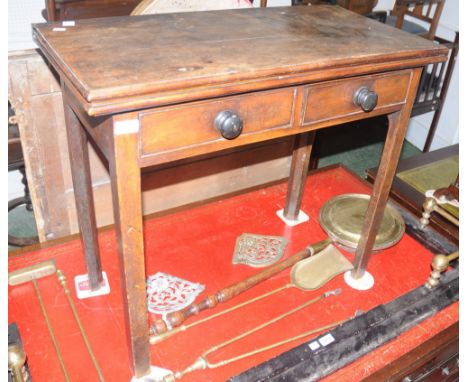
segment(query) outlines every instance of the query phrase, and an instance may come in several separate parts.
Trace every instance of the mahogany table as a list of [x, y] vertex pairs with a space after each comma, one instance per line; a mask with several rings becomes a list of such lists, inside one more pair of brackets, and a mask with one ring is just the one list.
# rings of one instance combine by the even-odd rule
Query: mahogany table
[[61, 78], [73, 180], [87, 267], [92, 287], [99, 288], [102, 277], [88, 161], [87, 140], [91, 139], [102, 152], [109, 164], [126, 321], [126, 330], [131, 363], [135, 377], [145, 376], [150, 370], [150, 352], [146, 298], [141, 199], [141, 169], [266, 140], [293, 135], [295, 140], [284, 215], [290, 221], [298, 218], [315, 130], [346, 122], [388, 113], [389, 130], [354, 263], [354, 277], [361, 277], [365, 271], [394, 175], [423, 65], [446, 60], [448, 49], [334, 6], [319, 6], [250, 9], [82, 20], [71, 23], [41, 24], [33, 26], [33, 34], [41, 50]]

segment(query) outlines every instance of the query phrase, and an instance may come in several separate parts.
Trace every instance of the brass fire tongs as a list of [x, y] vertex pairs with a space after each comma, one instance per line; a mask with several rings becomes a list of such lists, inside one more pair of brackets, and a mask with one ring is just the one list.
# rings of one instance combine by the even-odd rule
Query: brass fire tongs
[[326, 292], [321, 295], [282, 314], [241, 334], [217, 345], [213, 346], [196, 359], [194, 363], [185, 369], [166, 376], [163, 379], [164, 382], [173, 382], [187, 374], [196, 370], [213, 369], [220, 367], [256, 354], [262, 352], [263, 352], [309, 335], [338, 325], [346, 320], [343, 320], [306, 332], [294, 337], [286, 339], [252, 351], [241, 354], [237, 356], [214, 363], [210, 363], [207, 359], [208, 355], [235, 342], [280, 320], [323, 299], [330, 296], [335, 296], [341, 294], [341, 289], [339, 288], [335, 290]]

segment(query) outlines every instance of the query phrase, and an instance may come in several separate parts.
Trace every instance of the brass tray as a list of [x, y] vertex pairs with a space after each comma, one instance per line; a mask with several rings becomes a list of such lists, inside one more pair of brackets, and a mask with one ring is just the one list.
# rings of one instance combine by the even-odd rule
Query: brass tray
[[[333, 198], [326, 202], [322, 207], [320, 211], [319, 220], [322, 227], [337, 245], [350, 252], [354, 252], [357, 247], [360, 238], [364, 220], [370, 198], [370, 195], [358, 194], [344, 194]], [[399, 242], [405, 231], [405, 224], [403, 219], [396, 209], [387, 204], [385, 208], [383, 219], [373, 248], [373, 252], [379, 251], [392, 246]]]

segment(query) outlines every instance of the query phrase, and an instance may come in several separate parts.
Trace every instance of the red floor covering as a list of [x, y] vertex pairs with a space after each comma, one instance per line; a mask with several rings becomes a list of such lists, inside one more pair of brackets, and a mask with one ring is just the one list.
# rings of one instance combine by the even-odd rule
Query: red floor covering
[[[294, 254], [309, 244], [327, 238], [318, 221], [319, 207], [333, 196], [348, 192], [369, 193], [370, 189], [343, 168], [330, 169], [308, 177], [302, 208], [311, 218], [307, 223], [290, 228], [277, 218], [276, 211], [283, 207], [287, 184], [281, 184], [147, 221], [144, 225], [147, 275], [160, 271], [203, 284], [207, 287], [199, 299], [259, 271], [244, 265], [232, 265], [231, 260], [236, 239], [242, 232], [286, 236], [289, 241], [286, 256]], [[304, 302], [326, 291], [340, 287], [344, 290], [341, 295], [323, 300], [293, 315], [210, 356], [212, 362], [230, 357], [353, 315], [357, 309], [366, 311], [380, 304], [385, 303], [424, 283], [430, 272], [431, 253], [406, 234], [398, 245], [373, 256], [368, 268], [375, 278], [375, 285], [371, 290], [363, 292], [350, 289], [339, 275], [318, 291], [305, 292], [291, 288], [265, 300], [175, 336], [151, 350], [151, 364], [177, 371], [189, 365], [205, 350]], [[115, 236], [112, 230], [100, 234], [99, 238], [103, 267], [109, 277], [111, 289], [110, 295], [81, 300], [71, 291], [78, 311], [106, 380], [115, 382], [131, 380], [131, 376], [126, 345]], [[20, 331], [34, 381], [64, 381], [32, 284], [28, 284], [9, 288], [9, 323], [16, 322]], [[63, 291], [53, 275], [39, 281], [39, 286], [70, 376], [72, 381], [98, 381], [97, 376]], [[325, 381], [358, 381], [400, 356], [458, 320], [458, 302], [368, 355], [327, 377]], [[9, 258], [9, 271], [53, 258], [68, 278], [68, 285], [73, 289], [73, 276], [85, 273], [81, 241], [73, 240], [62, 244]], [[306, 341], [300, 340], [215, 370], [198, 371], [186, 376], [185, 381], [221, 381]], [[290, 278], [288, 269], [222, 306], [227, 307], [286, 284]], [[352, 255], [342, 252], [351, 260]]]

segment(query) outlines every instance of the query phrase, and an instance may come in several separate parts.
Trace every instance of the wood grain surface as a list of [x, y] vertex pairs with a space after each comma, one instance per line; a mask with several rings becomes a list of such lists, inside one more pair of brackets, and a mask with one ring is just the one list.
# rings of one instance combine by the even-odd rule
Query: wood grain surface
[[445, 48], [353, 13], [337, 6], [318, 5], [309, 7], [281, 7], [108, 18], [91, 20], [77, 20], [74, 26], [57, 31], [58, 24], [36, 24], [33, 28], [34, 37], [48, 58], [77, 91], [89, 113], [95, 115], [206, 97], [244, 91], [248, 88], [270, 88], [275, 84], [291, 84], [320, 79], [340, 77], [345, 68], [348, 75], [379, 71], [383, 69], [423, 65], [432, 62], [445, 60], [447, 52]]

